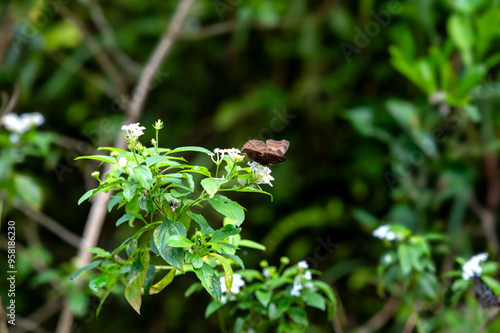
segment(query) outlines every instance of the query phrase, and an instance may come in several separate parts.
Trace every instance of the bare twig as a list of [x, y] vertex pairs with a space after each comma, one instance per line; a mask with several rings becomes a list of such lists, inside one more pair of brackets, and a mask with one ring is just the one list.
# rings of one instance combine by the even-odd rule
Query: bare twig
[[387, 301], [381, 310], [378, 312], [364, 324], [359, 328], [358, 332], [363, 333], [374, 332], [378, 330], [388, 321], [392, 318], [398, 309], [400, 304], [400, 299], [393, 296], [391, 296]]
[[56, 221], [42, 213], [24, 204], [15, 204], [16, 208], [23, 213], [31, 218], [38, 223], [54, 233], [56, 235], [69, 244], [77, 248], [80, 246], [82, 239], [78, 236], [64, 227]]
[[90, 0], [88, 3], [89, 12], [93, 21], [102, 33], [104, 45], [124, 70], [135, 76], [140, 74], [141, 70], [141, 66], [131, 59], [124, 53], [121, 50], [118, 45], [114, 36], [113, 30], [106, 18], [103, 12], [101, 7], [98, 2], [94, 0]]
[[97, 61], [119, 90], [124, 95], [127, 91], [126, 82], [120, 73], [115, 67], [113, 63], [106, 53], [104, 52], [91, 34], [87, 29], [84, 23], [73, 13], [63, 6], [59, 6], [61, 13], [75, 23], [84, 37], [86, 43], [89, 48], [94, 55]]
[[34, 312], [30, 316], [18, 319], [19, 326], [24, 328], [28, 331], [33, 331], [38, 328], [40, 324], [57, 313], [61, 308], [63, 303], [62, 301], [63, 297], [57, 297], [50, 300], [41, 307]]
[[[17, 85], [14, 85], [14, 88], [11, 97], [9, 98], [7, 103], [5, 107], [0, 114], [0, 118], [3, 118], [3, 116], [11, 112], [17, 103], [18, 98], [19, 94], [19, 90]], [[2, 99], [5, 100], [5, 97], [2, 93]]]
[[154, 76], [157, 72], [178, 36], [182, 25], [185, 20], [187, 13], [193, 2], [193, 0], [181, 0], [174, 17], [171, 23], [164, 33], [160, 42], [154, 51], [152, 56], [149, 60], [140, 77], [139, 82], [135, 89], [133, 94], [125, 123], [130, 123], [139, 118], [139, 114], [144, 104], [151, 86]]
[[[181, 27], [194, 0], [181, 0], [172, 20], [170, 24], [164, 33], [159, 43], [141, 74], [138, 85], [133, 93], [130, 107], [127, 111], [127, 116], [124, 123], [128, 124], [138, 120], [152, 82], [154, 75], [161, 65], [171, 48], [179, 33]], [[85, 265], [90, 262], [91, 254], [86, 250], [90, 247], [94, 247], [97, 243], [107, 211], [107, 203], [111, 195], [111, 191], [107, 193], [100, 193], [93, 198], [93, 203], [84, 229], [83, 240], [80, 246], [78, 254], [78, 264]], [[73, 321], [73, 315], [69, 307], [66, 305], [63, 310], [56, 329], [56, 333], [65, 333], [69, 332]], [[120, 135], [115, 142], [115, 146], [122, 148], [126, 147], [123, 137]], [[103, 176], [109, 172], [110, 168], [109, 164]]]

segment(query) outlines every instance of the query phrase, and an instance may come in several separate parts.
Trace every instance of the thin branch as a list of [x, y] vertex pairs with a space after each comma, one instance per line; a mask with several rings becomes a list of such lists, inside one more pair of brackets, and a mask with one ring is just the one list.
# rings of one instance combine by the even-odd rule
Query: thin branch
[[381, 310], [379, 311], [371, 318], [364, 324], [359, 328], [358, 332], [363, 333], [373, 332], [378, 330], [394, 316], [398, 309], [401, 302], [401, 299], [391, 296], [387, 301]]
[[[152, 56], [143, 70], [140, 77], [139, 82], [133, 93], [132, 99], [124, 124], [128, 124], [138, 120], [144, 104], [154, 76], [166, 57], [178, 35], [181, 27], [194, 0], [181, 0], [170, 24], [164, 33], [157, 47], [154, 51]], [[107, 211], [107, 203], [111, 195], [111, 191], [107, 193], [100, 193], [94, 196], [92, 205], [84, 229], [83, 240], [80, 244], [77, 261], [79, 265], [85, 265], [89, 263], [91, 259], [91, 254], [86, 250], [90, 247], [96, 246]], [[56, 329], [56, 333], [69, 333], [73, 320], [73, 314], [66, 303], [61, 315]], [[121, 148], [127, 147], [123, 138], [120, 134], [114, 145]], [[108, 165], [102, 177], [109, 172], [111, 167]]]
[[[12, 94], [10, 98], [8, 98], [8, 101], [5, 107], [0, 114], [0, 118], [1, 118], [12, 111], [17, 103], [19, 94], [19, 90], [17, 85], [15, 83], [14, 88]], [[2, 96], [2, 100], [4, 101], [5, 99], [3, 93]]]
[[103, 38], [104, 45], [124, 70], [135, 76], [140, 74], [141, 68], [139, 64], [138, 64], [130, 58], [119, 48], [115, 38], [114, 33], [112, 28], [108, 22], [103, 12], [101, 7], [98, 2], [94, 0], [91, 0], [88, 2], [88, 6], [91, 18], [102, 34]]
[[171, 23], [165, 31], [161, 40], [140, 76], [139, 82], [134, 91], [128, 112], [128, 117], [125, 122], [126, 124], [131, 123], [138, 118], [150, 89], [153, 78], [162, 64], [173, 44], [177, 39], [182, 25], [193, 2], [193, 0], [181, 0], [174, 17]]
[[16, 204], [15, 207], [20, 211], [34, 220], [38, 223], [46, 228], [52, 232], [67, 243], [77, 248], [81, 245], [82, 239], [78, 236], [64, 227], [56, 221], [42, 213], [24, 204]]
[[18, 319], [19, 326], [24, 328], [29, 331], [33, 331], [40, 326], [40, 324], [57, 313], [61, 309], [63, 302], [62, 303], [63, 297], [57, 297], [50, 300], [42, 306], [27, 317]]
[[76, 24], [80, 31], [83, 35], [86, 43], [89, 48], [94, 55], [97, 61], [122, 94], [126, 94], [127, 88], [124, 80], [121, 74], [115, 67], [113, 63], [106, 53], [104, 52], [88, 30], [83, 22], [74, 14], [65, 7], [64, 6], [60, 6], [61, 13]]

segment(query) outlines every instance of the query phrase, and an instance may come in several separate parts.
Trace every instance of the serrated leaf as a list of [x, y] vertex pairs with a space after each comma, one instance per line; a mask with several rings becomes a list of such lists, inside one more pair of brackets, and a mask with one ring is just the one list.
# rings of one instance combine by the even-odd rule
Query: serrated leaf
[[108, 210], [109, 213], [115, 205], [119, 203], [124, 199], [124, 195], [123, 192], [119, 192], [109, 198], [110, 199], [107, 206]]

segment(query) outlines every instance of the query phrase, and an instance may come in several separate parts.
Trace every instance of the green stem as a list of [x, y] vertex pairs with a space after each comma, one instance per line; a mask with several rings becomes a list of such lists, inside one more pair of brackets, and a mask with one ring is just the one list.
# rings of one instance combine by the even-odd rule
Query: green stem
[[218, 310], [217, 310], [219, 326], [221, 330], [221, 332], [226, 333], [227, 331], [220, 309]]

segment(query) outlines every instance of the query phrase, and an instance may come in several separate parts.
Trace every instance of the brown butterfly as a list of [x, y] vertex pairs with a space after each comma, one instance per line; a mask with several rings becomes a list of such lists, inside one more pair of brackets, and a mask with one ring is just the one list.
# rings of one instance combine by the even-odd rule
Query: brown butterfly
[[478, 276], [474, 274], [474, 282], [473, 287], [474, 293], [478, 301], [483, 308], [498, 307], [499, 303], [497, 298], [489, 286]]
[[286, 140], [277, 141], [270, 139], [265, 142], [258, 140], [250, 140], [245, 143], [241, 150], [242, 152], [246, 154], [248, 158], [254, 161], [263, 166], [267, 166], [283, 162], [287, 159], [283, 156], [289, 148], [290, 143]]

